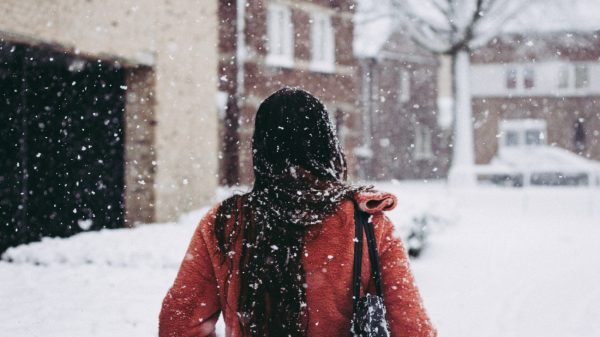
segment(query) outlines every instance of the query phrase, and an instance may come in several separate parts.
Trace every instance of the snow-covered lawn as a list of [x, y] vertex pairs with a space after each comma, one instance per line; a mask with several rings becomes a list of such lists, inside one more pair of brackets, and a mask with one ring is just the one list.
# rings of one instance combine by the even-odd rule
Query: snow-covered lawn
[[[584, 188], [537, 188], [519, 189], [483, 188], [467, 190], [447, 189], [443, 183], [404, 182], [380, 184], [381, 189], [396, 192], [401, 205], [389, 215], [397, 224], [405, 224], [413, 216], [428, 212], [448, 220], [434, 228], [429, 245], [421, 257], [412, 264], [427, 308], [442, 337], [461, 337], [600, 336], [600, 190]], [[14, 262], [0, 262], [0, 297], [3, 309], [0, 321], [0, 336], [155, 336], [161, 300], [170, 285], [194, 227], [204, 210], [185, 215], [177, 223], [149, 225], [130, 230], [125, 229], [82, 234], [68, 239], [54, 239], [9, 250], [3, 257]]]

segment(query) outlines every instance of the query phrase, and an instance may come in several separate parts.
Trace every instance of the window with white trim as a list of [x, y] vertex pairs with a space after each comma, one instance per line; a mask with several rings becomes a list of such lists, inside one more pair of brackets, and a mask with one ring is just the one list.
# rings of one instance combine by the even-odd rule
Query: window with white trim
[[505, 86], [508, 90], [515, 91], [530, 90], [534, 88], [536, 84], [535, 73], [535, 69], [534, 65], [530, 64], [510, 64], [505, 69]]
[[331, 20], [331, 16], [325, 13], [317, 12], [313, 12], [311, 15], [311, 69], [319, 71], [330, 72], [334, 71], [335, 63], [335, 35]]
[[267, 8], [267, 48], [268, 52], [266, 60], [267, 64], [278, 66], [289, 67], [293, 66], [294, 58], [294, 29], [291, 18], [291, 11], [289, 7], [279, 4], [270, 3]]
[[566, 64], [562, 64], [559, 68], [558, 79], [558, 88], [563, 89], [565, 89], [569, 87], [570, 79], [570, 65]]
[[523, 72], [523, 88], [526, 89], [530, 89], [534, 88], [535, 84], [535, 71], [533, 66], [529, 65], [525, 65], [522, 70]]
[[506, 70], [506, 88], [509, 89], [516, 89], [517, 87], [517, 68], [514, 66], [508, 66]]
[[546, 121], [542, 119], [510, 119], [506, 120], [501, 120], [499, 124], [499, 128], [501, 136], [499, 140], [499, 147], [501, 151], [508, 148], [517, 148], [541, 146], [546, 144]]
[[589, 86], [589, 69], [587, 65], [583, 64], [579, 64], [575, 65], [574, 73], [575, 83], [575, 88], [585, 88]]
[[418, 123], [415, 127], [414, 152], [414, 159], [428, 159], [433, 156], [432, 149], [432, 144], [431, 140], [432, 136], [430, 128], [426, 126]]
[[587, 64], [579, 63], [574, 64], [570, 63], [564, 63], [560, 65], [558, 76], [558, 83], [557, 85], [559, 89], [572, 91], [574, 89], [583, 89], [589, 87], [589, 67]]
[[519, 145], [519, 135], [518, 131], [510, 130], [505, 132], [504, 136], [505, 142], [504, 140], [504, 145], [508, 147], [517, 146]]
[[411, 80], [409, 71], [403, 68], [400, 72], [399, 79], [398, 92], [397, 96], [400, 103], [405, 103], [409, 101], [411, 96], [410, 92], [411, 88], [410, 82]]

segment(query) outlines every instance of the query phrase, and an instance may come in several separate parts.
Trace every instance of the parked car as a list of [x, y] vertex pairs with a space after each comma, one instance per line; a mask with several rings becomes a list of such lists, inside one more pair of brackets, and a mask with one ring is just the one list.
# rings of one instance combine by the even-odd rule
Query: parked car
[[479, 180], [489, 181], [495, 184], [513, 186], [540, 185], [575, 185], [600, 186], [600, 162], [587, 159], [563, 148], [546, 145], [546, 124], [544, 120], [529, 119], [505, 120], [500, 123], [500, 135], [497, 154], [488, 165], [477, 165], [475, 169]]

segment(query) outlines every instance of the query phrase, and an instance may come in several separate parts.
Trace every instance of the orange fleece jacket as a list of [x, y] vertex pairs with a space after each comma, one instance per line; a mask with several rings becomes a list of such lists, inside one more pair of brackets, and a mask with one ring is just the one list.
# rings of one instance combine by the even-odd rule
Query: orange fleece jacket
[[[159, 337], [204, 336], [215, 336], [214, 325], [220, 313], [224, 316], [227, 337], [241, 337], [236, 311], [239, 294], [239, 279], [233, 271], [229, 287], [225, 287], [228, 263], [220, 264], [214, 232], [214, 221], [219, 205], [215, 205], [202, 219], [193, 236], [173, 285], [164, 298], [159, 320]], [[350, 336], [350, 322], [352, 311], [352, 289], [351, 284], [353, 263], [354, 205], [350, 199], [341, 203], [337, 212], [327, 217], [318, 230], [308, 229], [305, 235], [305, 253], [302, 261], [306, 274], [307, 287], [306, 292], [309, 317], [308, 336]], [[355, 196], [362, 210], [372, 214], [382, 273], [384, 299], [391, 337], [436, 337], [437, 333], [427, 315], [410, 269], [407, 255], [401, 241], [394, 233], [393, 225], [383, 212], [395, 208], [396, 198], [389, 193], [373, 192], [362, 192]], [[363, 251], [362, 288], [371, 293], [375, 292], [371, 279], [365, 238]], [[240, 253], [234, 255], [234, 269], [238, 265]], [[241, 251], [241, 234], [236, 246], [236, 253]]]

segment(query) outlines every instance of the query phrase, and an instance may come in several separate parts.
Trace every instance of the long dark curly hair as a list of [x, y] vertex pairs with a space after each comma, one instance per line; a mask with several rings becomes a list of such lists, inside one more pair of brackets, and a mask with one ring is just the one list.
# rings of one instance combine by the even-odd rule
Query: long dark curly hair
[[255, 181], [252, 190], [248, 193], [234, 196], [222, 202], [216, 216], [215, 233], [223, 263], [230, 261], [229, 278], [233, 269], [234, 249], [238, 236], [242, 234], [242, 249], [239, 262], [240, 294], [237, 310], [240, 324], [245, 336], [306, 336], [308, 323], [305, 274], [301, 261], [304, 244], [304, 232], [307, 227], [320, 224], [324, 217], [336, 211], [340, 201], [365, 188], [348, 186], [345, 182], [347, 174], [346, 162], [325, 107], [316, 97], [301, 89], [283, 88], [270, 96], [262, 103], [257, 111], [252, 146]]

